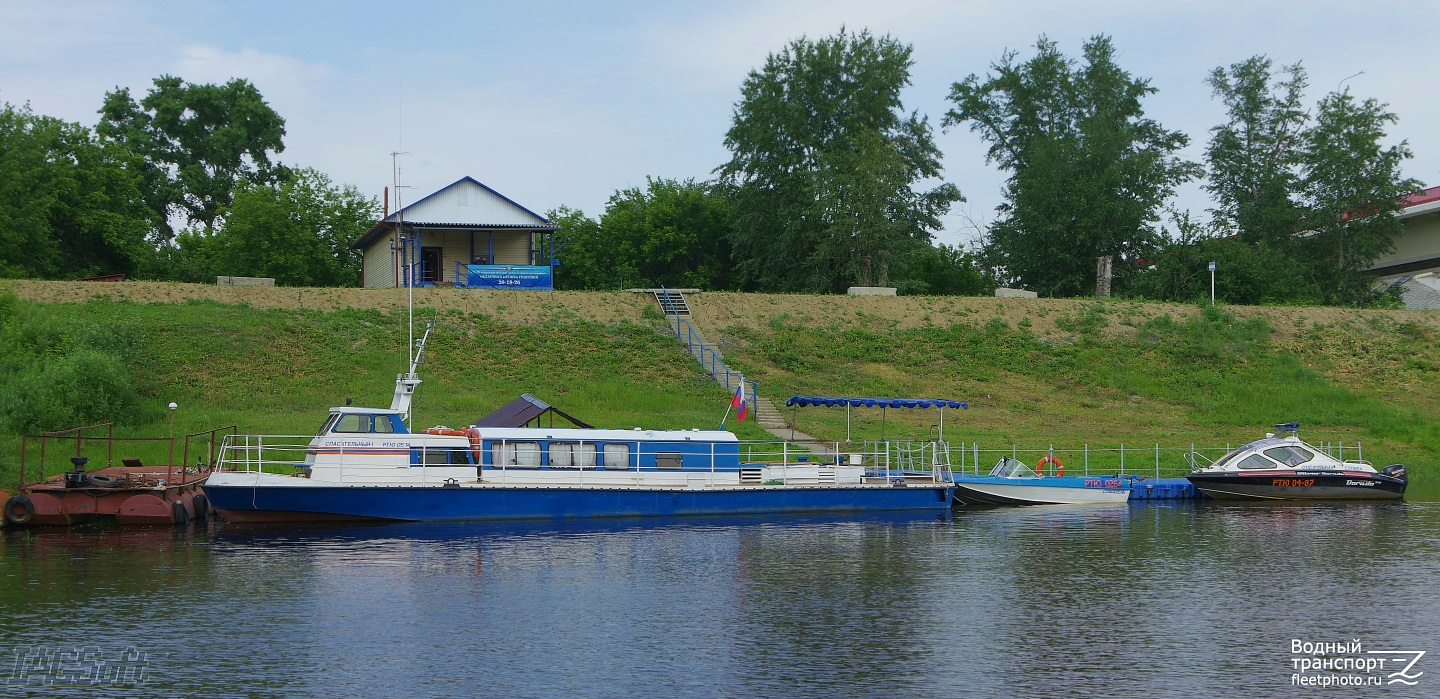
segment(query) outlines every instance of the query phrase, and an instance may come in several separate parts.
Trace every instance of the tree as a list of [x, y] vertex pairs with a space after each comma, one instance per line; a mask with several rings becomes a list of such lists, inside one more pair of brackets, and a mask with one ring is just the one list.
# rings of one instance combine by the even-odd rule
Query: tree
[[360, 254], [348, 247], [379, 219], [379, 203], [373, 198], [366, 198], [353, 186], [336, 187], [325, 174], [307, 168], [289, 171], [278, 185], [246, 184], [237, 191], [229, 208], [224, 213], [224, 227], [214, 237], [219, 249], [208, 250], [196, 241], [186, 241], [202, 260], [211, 254], [216, 273], [276, 278], [277, 284], [291, 286], [353, 286], [359, 283]]
[[575, 210], [561, 209], [549, 214], [560, 228], [559, 237], [565, 244], [558, 254], [563, 263], [557, 272], [557, 286], [566, 289], [612, 289], [620, 286], [719, 289], [732, 288], [729, 272], [731, 224], [728, 200], [708, 183], [647, 178], [646, 188], [621, 189], [612, 196], [599, 220], [594, 222]]
[[1061, 54], [1055, 42], [1040, 38], [1034, 58], [1017, 64], [1015, 52], [1007, 52], [984, 80], [973, 74], [953, 85], [949, 98], [955, 104], [943, 120], [946, 127], [965, 123], [991, 145], [986, 160], [1010, 171], [998, 219], [988, 234], [983, 253], [988, 263], [1002, 270], [1005, 280], [1053, 297], [1089, 294], [1094, 288], [1097, 256], [1114, 255], [1117, 278], [1128, 274], [1135, 261], [1152, 253], [1159, 241], [1156, 226], [1160, 209], [1177, 185], [1199, 174], [1199, 167], [1174, 155], [1189, 142], [1187, 137], [1144, 117], [1142, 99], [1156, 91], [1146, 80], [1134, 78], [1115, 63], [1115, 50], [1109, 37], [1094, 36], [1083, 45], [1083, 66]]
[[[1256, 56], [1226, 68], [1215, 68], [1207, 82], [1227, 109], [1227, 122], [1213, 128], [1206, 154], [1209, 174], [1206, 188], [1216, 200], [1212, 229], [1217, 237], [1233, 237], [1248, 246], [1247, 253], [1272, 262], [1268, 276], [1287, 281], [1286, 287], [1272, 287], [1264, 300], [1305, 301], [1345, 305], [1363, 302], [1371, 296], [1371, 279], [1363, 272], [1381, 255], [1392, 249], [1392, 237], [1402, 229], [1394, 214], [1402, 208], [1405, 195], [1419, 188], [1419, 183], [1401, 176], [1400, 164], [1411, 155], [1405, 142], [1385, 148], [1385, 127], [1397, 117], [1374, 99], [1358, 101], [1347, 90], [1326, 95], [1311, 112], [1302, 109], [1306, 74], [1300, 63], [1276, 68], [1268, 57]], [[1226, 300], [1238, 301], [1225, 289]]]
[[915, 190], [922, 180], [940, 177], [939, 155], [926, 118], [904, 113], [899, 92], [910, 83], [911, 48], [890, 37], [842, 30], [838, 35], [814, 41], [800, 38], [767, 59], [764, 69], [748, 74], [725, 141], [733, 158], [716, 170], [733, 195], [735, 213], [734, 272], [742, 288], [784, 291], [839, 291], [850, 285], [886, 284], [893, 260], [928, 243], [952, 203], [963, 198], [952, 184], [940, 184], [924, 192]]
[[45, 278], [81, 277], [114, 273], [131, 274], [152, 253], [145, 241], [149, 226], [137, 179], [126, 169], [129, 153], [96, 140], [87, 128], [6, 104], [0, 106], [0, 275]]
[[145, 200], [153, 213], [154, 225], [162, 241], [171, 240], [174, 232], [168, 220], [175, 215], [182, 215], [192, 224], [199, 223], [212, 232], [239, 185], [275, 182], [280, 170], [270, 162], [270, 154], [283, 151], [284, 121], [264, 100], [259, 91], [245, 79], [234, 79], [224, 85], [186, 83], [178, 77], [164, 75], [156, 79], [147, 96], [137, 104], [126, 87], [106, 93], [97, 130], [102, 137], [121, 145], [143, 159], [137, 171], [144, 179]]
[[1212, 129], [1212, 138], [1206, 150], [1207, 172], [1206, 188], [1218, 205], [1212, 212], [1216, 225], [1227, 234], [1237, 235], [1248, 244], [1284, 247], [1289, 243], [1304, 216], [1294, 195], [1298, 187], [1298, 156], [1303, 146], [1304, 130], [1309, 117], [1301, 105], [1307, 76], [1299, 62], [1276, 70], [1269, 59], [1259, 55], [1229, 68], [1215, 68], [1207, 80], [1213, 94], [1226, 105], [1229, 121]]
[[1301, 185], [1306, 213], [1301, 249], [1309, 264], [1309, 278], [1321, 291], [1321, 301], [1330, 304], [1356, 304], [1370, 298], [1374, 279], [1364, 272], [1382, 255], [1394, 249], [1393, 238], [1404, 229], [1396, 215], [1402, 210], [1405, 196], [1422, 188], [1421, 183], [1401, 176], [1401, 163], [1412, 156], [1405, 142], [1384, 148], [1385, 126], [1396, 122], [1396, 116], [1373, 98], [1359, 102], [1346, 91], [1330, 94], [1319, 102], [1315, 126], [1306, 132]]

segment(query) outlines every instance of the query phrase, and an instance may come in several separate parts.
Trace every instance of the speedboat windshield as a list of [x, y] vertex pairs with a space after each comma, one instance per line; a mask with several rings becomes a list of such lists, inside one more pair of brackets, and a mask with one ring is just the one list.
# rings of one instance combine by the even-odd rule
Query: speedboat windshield
[[1015, 478], [1036, 477], [1035, 472], [1022, 462], [1016, 459], [1009, 457], [1003, 457], [992, 470], [989, 475], [1000, 477]]

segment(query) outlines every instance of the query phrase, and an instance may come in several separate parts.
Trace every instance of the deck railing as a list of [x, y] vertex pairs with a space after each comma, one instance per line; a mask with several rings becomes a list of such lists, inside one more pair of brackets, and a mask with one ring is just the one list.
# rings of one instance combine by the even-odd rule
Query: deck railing
[[[112, 423], [102, 423], [30, 435], [22, 436], [18, 486], [23, 487], [59, 473], [53, 467], [61, 464], [60, 472], [71, 468], [71, 457], [86, 457], [86, 472], [111, 466], [136, 464], [141, 467], [147, 464], [155, 470], [165, 468], [165, 482], [178, 486], [202, 478], [216, 463], [220, 436], [237, 432], [236, 424], [176, 437], [115, 437]], [[30, 459], [32, 449], [38, 452], [38, 463]], [[87, 436], [104, 431], [104, 436]], [[193, 454], [196, 465], [189, 466]], [[180, 460], [176, 460], [178, 445]]]
[[[801, 446], [785, 441], [740, 441], [738, 469], [769, 467], [772, 479], [784, 484], [811, 483], [833, 476], [836, 467], [863, 467], [863, 482], [927, 481], [944, 482], [951, 480], [948, 444], [916, 441], [871, 442], [856, 446], [839, 443]], [[623, 470], [594, 465], [578, 466], [550, 466], [548, 451], [539, 455], [538, 465], [486, 464], [486, 481], [504, 484], [508, 480], [531, 482], [538, 471], [574, 474], [565, 484], [586, 484], [586, 472], [603, 475], [589, 478], [592, 483], [623, 484], [621, 477], [634, 479], [634, 485], [644, 485], [641, 474], [663, 473], [675, 476], [677, 480], [709, 475], [703, 484], [715, 484], [731, 480], [737, 469], [734, 455], [726, 456], [715, 449], [723, 443], [711, 445], [710, 454], [683, 453], [687, 466], [678, 469], [640, 463], [641, 455], [632, 442]], [[312, 436], [284, 435], [234, 435], [226, 438], [218, 453], [218, 470], [237, 472], [297, 473], [303, 471]], [[326, 446], [327, 451], [339, 453], [349, 467], [397, 466], [394, 456], [373, 455], [374, 447], [357, 448], [357, 453], [347, 455], [344, 446]], [[617, 440], [563, 440], [567, 444], [595, 444], [603, 455], [603, 444], [627, 444]], [[542, 441], [534, 439], [493, 441], [502, 454], [506, 444]], [[411, 468], [448, 467], [474, 467], [470, 464], [430, 464]], [[396, 447], [393, 455], [409, 455], [413, 448]], [[494, 450], [482, 456], [493, 460]]]
[[[1160, 477], [1183, 477], [1190, 474], [1194, 467], [1212, 463], [1240, 446], [1228, 444], [1224, 446], [1202, 446], [1195, 444], [1176, 446], [1164, 446], [1158, 443], [1142, 445], [1120, 443], [1111, 447], [1082, 444], [1079, 448], [1033, 447], [1022, 448], [1013, 444], [1007, 448], [983, 447], [977, 442], [960, 442], [955, 467], [958, 472], [984, 475], [1003, 457], [1015, 458], [1032, 467], [1046, 456], [1058, 458], [1064, 465], [1066, 475], [1101, 475], [1122, 473], [1133, 475]], [[1340, 460], [1363, 461], [1363, 445], [1359, 442], [1348, 444], [1336, 442], [1313, 444], [1317, 449]], [[1047, 474], [1054, 474], [1054, 466], [1045, 469]]]

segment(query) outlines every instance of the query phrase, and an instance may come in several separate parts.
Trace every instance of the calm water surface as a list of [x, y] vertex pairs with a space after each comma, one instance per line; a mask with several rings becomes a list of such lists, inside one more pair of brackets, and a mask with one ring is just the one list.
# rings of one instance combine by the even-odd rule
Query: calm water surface
[[[311, 529], [254, 529], [216, 523], [184, 530], [149, 528], [0, 532], [0, 682], [0, 696], [509, 697], [955, 697], [1440, 696], [1440, 503], [1293, 505], [1196, 504], [974, 509], [944, 517], [633, 520], [575, 524], [417, 524]], [[1322, 689], [1295, 686], [1292, 642], [1361, 642], [1363, 650], [1427, 650], [1409, 674], [1421, 673], [1413, 687], [1400, 684]]]

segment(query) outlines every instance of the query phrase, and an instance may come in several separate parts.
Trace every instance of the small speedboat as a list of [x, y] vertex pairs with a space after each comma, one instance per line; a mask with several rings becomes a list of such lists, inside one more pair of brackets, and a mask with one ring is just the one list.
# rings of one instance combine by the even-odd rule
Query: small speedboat
[[1378, 471], [1368, 462], [1361, 460], [1341, 460], [1299, 439], [1297, 422], [1275, 426], [1279, 432], [1290, 432], [1282, 437], [1270, 432], [1262, 439], [1240, 446], [1213, 463], [1203, 465], [1192, 461], [1193, 472], [1186, 478], [1199, 490], [1216, 499], [1263, 499], [1280, 500], [1401, 499], [1408, 483], [1405, 466], [1394, 463]]
[[[1125, 503], [1131, 494], [1130, 479], [1119, 475], [1101, 476], [1087, 476], [1042, 475], [1017, 459], [1008, 456], [1001, 458], [988, 475], [974, 475], [958, 474], [954, 476], [955, 499], [963, 504], [1006, 504], [1011, 505], [1052, 504]], [[1053, 462], [1055, 457], [1045, 457]]]

